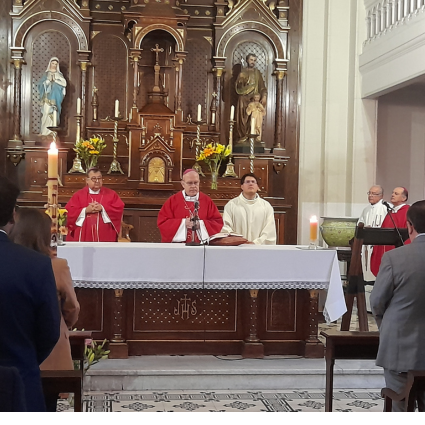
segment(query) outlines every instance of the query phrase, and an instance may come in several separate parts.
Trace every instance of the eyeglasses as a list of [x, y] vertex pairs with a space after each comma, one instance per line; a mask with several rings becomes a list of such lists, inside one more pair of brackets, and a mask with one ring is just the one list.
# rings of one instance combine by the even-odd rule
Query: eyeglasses
[[93, 177], [89, 179], [94, 182], [101, 181], [102, 181], [102, 177]]
[[367, 195], [370, 196], [379, 196], [382, 194], [380, 193], [367, 192]]

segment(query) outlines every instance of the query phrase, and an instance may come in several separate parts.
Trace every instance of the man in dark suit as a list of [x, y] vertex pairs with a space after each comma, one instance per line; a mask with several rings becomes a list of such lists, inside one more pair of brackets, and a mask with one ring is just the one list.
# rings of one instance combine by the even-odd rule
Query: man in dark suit
[[[55, 345], [59, 337], [60, 317], [55, 281], [50, 258], [16, 244], [10, 242], [7, 235], [13, 226], [13, 216], [19, 189], [5, 178], [0, 176], [0, 356], [0, 366], [17, 368], [24, 384], [27, 411], [45, 411], [45, 405], [40, 376], [39, 366], [49, 354]], [[7, 381], [0, 384], [7, 385]]]
[[[384, 374], [387, 387], [399, 393], [403, 390], [406, 384], [408, 370], [418, 370], [425, 369], [425, 221], [425, 199], [413, 204], [407, 212], [407, 226], [410, 239], [412, 243], [392, 250], [384, 254], [376, 281], [370, 297], [371, 307], [380, 331], [380, 341], [376, 364], [384, 368]], [[424, 411], [425, 405], [425, 393], [420, 393], [418, 399], [418, 407], [420, 411]], [[404, 411], [403, 403], [393, 403], [393, 411]]]

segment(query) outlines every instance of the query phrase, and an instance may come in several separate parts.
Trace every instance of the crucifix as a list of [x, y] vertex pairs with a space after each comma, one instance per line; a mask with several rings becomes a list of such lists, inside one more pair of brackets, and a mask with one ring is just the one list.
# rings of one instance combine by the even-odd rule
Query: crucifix
[[156, 56], [156, 62], [154, 67], [155, 75], [155, 84], [153, 90], [153, 92], [161, 92], [161, 90], [159, 86], [160, 73], [159, 56], [159, 52], [164, 52], [164, 48], [159, 48], [159, 47], [158, 43], [157, 45], [156, 43], [155, 48], [151, 48], [151, 51], [155, 52]]

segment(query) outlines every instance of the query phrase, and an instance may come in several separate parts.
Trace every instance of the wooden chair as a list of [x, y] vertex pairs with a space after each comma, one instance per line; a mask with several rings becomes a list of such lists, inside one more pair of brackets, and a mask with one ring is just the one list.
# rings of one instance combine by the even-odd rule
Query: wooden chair
[[[347, 311], [343, 316], [341, 326], [341, 331], [349, 331], [354, 300], [356, 297], [357, 303], [359, 326], [360, 331], [369, 331], [366, 304], [364, 284], [361, 255], [363, 245], [394, 245], [397, 247], [402, 245], [400, 238], [395, 228], [378, 228], [364, 227], [364, 223], [359, 223], [356, 229], [354, 240], [352, 246], [352, 251], [350, 264], [348, 272], [348, 284], [345, 291], [345, 299], [347, 307]], [[408, 234], [407, 229], [398, 229], [404, 241], [408, 239]]]
[[425, 371], [421, 370], [411, 370], [407, 372], [407, 383], [405, 389], [399, 394], [388, 388], [382, 388], [381, 395], [384, 399], [384, 412], [392, 412], [392, 401], [403, 401], [404, 399], [404, 404], [406, 412], [411, 412], [415, 411], [415, 407], [417, 396], [417, 391], [425, 391]]
[[130, 231], [135, 227], [132, 225], [128, 224], [123, 221], [121, 223], [121, 227], [120, 232], [118, 238], [118, 242], [131, 242], [130, 233]]
[[69, 334], [69, 339], [71, 347], [71, 354], [73, 360], [79, 361], [80, 366], [80, 370], [45, 370], [41, 371], [41, 375], [43, 390], [45, 394], [58, 393], [74, 393], [74, 412], [82, 412], [82, 398], [84, 367], [84, 362], [85, 340], [91, 338], [93, 332], [83, 331], [71, 331]]

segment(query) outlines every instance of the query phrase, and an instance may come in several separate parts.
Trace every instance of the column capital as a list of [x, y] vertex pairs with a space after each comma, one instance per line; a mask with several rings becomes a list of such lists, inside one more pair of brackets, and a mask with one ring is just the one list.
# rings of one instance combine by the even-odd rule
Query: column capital
[[93, 65], [92, 64], [91, 62], [83, 61], [79, 61], [79, 63], [78, 63], [80, 67], [81, 71], [87, 71], [88, 67]]

